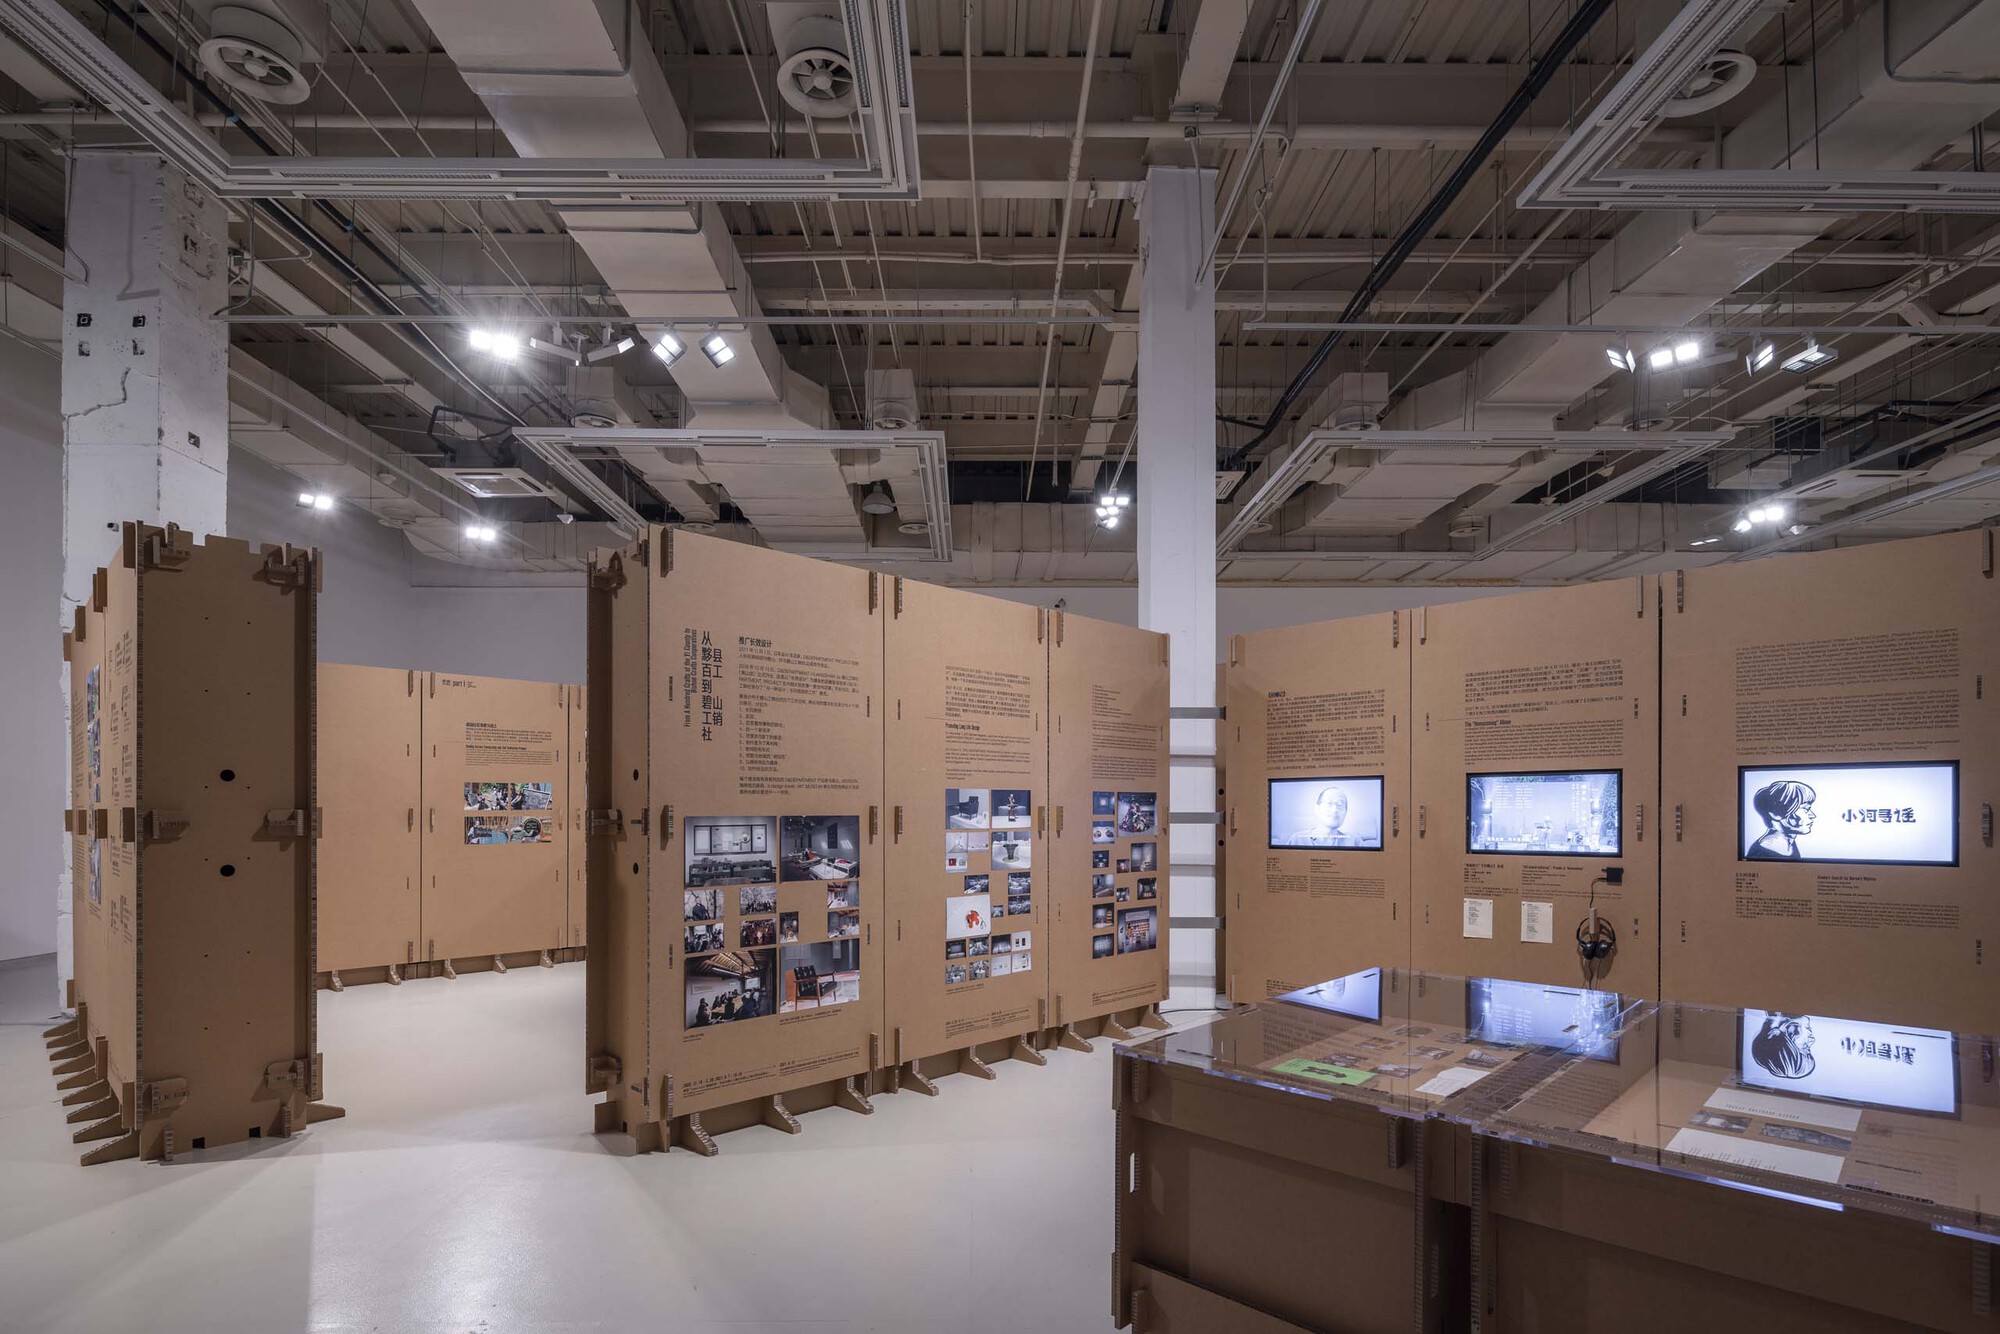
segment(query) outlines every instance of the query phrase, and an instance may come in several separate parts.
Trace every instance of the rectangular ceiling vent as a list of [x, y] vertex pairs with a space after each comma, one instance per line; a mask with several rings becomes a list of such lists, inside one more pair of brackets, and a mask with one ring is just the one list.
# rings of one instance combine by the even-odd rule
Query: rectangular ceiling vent
[[518, 468], [506, 467], [480, 467], [476, 468], [437, 468], [438, 472], [455, 482], [473, 495], [483, 499], [554, 498], [557, 494], [552, 488]]

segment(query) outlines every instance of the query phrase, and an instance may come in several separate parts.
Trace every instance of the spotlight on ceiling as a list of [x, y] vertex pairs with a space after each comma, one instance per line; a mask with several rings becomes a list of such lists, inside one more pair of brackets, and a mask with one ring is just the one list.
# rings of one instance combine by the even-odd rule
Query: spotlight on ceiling
[[466, 524], [463, 529], [464, 535], [468, 540], [479, 542], [489, 542], [495, 540], [497, 533], [493, 527], [480, 524]]
[[527, 342], [528, 347], [534, 350], [569, 362], [573, 365], [582, 365], [582, 358], [576, 349], [560, 343], [551, 342], [537, 337], [530, 337]]
[[495, 330], [475, 328], [469, 331], [468, 341], [473, 350], [486, 353], [501, 361], [512, 361], [519, 355], [521, 348], [520, 340], [512, 334]]
[[1672, 352], [1674, 362], [1678, 365], [1688, 365], [1698, 360], [1701, 355], [1701, 344], [1698, 340], [1686, 339], [1673, 345]]
[[631, 336], [626, 336], [597, 349], [587, 354], [587, 361], [595, 363], [622, 355], [638, 346], [638, 338]]
[[1646, 363], [1649, 369], [1656, 370], [1663, 370], [1671, 368], [1674, 362], [1674, 353], [1672, 347], [1663, 344], [1650, 350], [1646, 356]]
[[653, 345], [654, 354], [667, 366], [673, 365], [685, 352], [685, 344], [672, 331], [662, 331]]
[[1097, 521], [1099, 525], [1108, 529], [1116, 528], [1130, 506], [1130, 495], [1115, 492], [1105, 494], [1098, 503], [1096, 511]]
[[1739, 517], [1732, 525], [1732, 531], [1740, 534], [1751, 531], [1753, 524], [1747, 517]]
[[714, 366], [720, 369], [735, 359], [736, 353], [722, 333], [712, 332], [701, 342], [702, 350]]
[[330, 511], [334, 506], [334, 498], [328, 493], [300, 492], [297, 498], [298, 507], [309, 508], [322, 512]]
[[1757, 345], [1746, 357], [1746, 365], [1750, 374], [1759, 374], [1769, 367], [1775, 359], [1775, 348], [1773, 344], [1766, 342]]
[[1720, 536], [1711, 536], [1691, 541], [1688, 546], [1698, 548], [1717, 543], [1721, 541]]
[[1634, 370], [1636, 366], [1635, 355], [1628, 347], [1614, 346], [1606, 348], [1607, 360], [1618, 370], [1629, 372]]
[[1805, 345], [1782, 362], [1781, 367], [1784, 371], [1803, 375], [1837, 359], [1837, 353], [1820, 345], [1814, 340], [1808, 339]]
[[886, 485], [880, 481], [876, 481], [863, 497], [860, 506], [863, 512], [875, 515], [881, 515], [895, 512], [897, 507]]

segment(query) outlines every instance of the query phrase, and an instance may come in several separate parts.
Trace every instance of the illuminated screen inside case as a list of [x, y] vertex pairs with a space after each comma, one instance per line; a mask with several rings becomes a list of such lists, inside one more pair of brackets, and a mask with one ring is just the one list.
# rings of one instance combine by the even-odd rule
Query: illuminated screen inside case
[[1739, 1079], [1753, 1087], [1924, 1113], [1953, 1114], [1957, 1109], [1957, 1066], [1951, 1032], [1771, 1011], [1747, 1009], [1741, 1012]]
[[1532, 855], [1620, 856], [1622, 835], [1621, 770], [1597, 771], [1467, 775], [1468, 852]]
[[1614, 1061], [1618, 1054], [1617, 1028], [1622, 1006], [1619, 994], [1502, 979], [1474, 978], [1467, 982], [1467, 1030], [1475, 1040], [1510, 1045], [1531, 1045], [1565, 1049], [1575, 1046], [1580, 1054], [1592, 1060]]
[[1269, 779], [1269, 847], [1276, 849], [1307, 849], [1322, 848], [1381, 851], [1383, 845], [1384, 780], [1381, 776]]
[[1949, 866], [1958, 865], [1957, 762], [1865, 763], [1747, 767], [1739, 768], [1739, 860]]
[[1373, 968], [1278, 995], [1278, 1000], [1370, 1022], [1380, 1022], [1382, 1006], [1382, 977], [1380, 968]]

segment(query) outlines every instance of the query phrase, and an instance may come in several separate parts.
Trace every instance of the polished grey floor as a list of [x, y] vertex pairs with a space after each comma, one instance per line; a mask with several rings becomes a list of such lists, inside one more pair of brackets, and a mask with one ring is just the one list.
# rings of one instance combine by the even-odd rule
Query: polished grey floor
[[327, 1095], [350, 1112], [291, 1141], [196, 1153], [168, 1165], [128, 1162], [81, 1169], [43, 1056], [42, 1027], [52, 1022], [53, 960], [0, 965], [0, 1331], [580, 1331], [641, 1329], [692, 1334], [852, 1334], [859, 1331], [1109, 1331], [1112, 1150], [1109, 1043], [1090, 1054], [1052, 1052], [1046, 1069], [1008, 1063], [992, 1083], [953, 1076], [938, 1097], [878, 1097], [873, 1117], [828, 1110], [807, 1115], [799, 1137], [759, 1127], [724, 1137], [722, 1156], [630, 1155], [627, 1140], [594, 1137], [581, 1085], [582, 965], [321, 993]]

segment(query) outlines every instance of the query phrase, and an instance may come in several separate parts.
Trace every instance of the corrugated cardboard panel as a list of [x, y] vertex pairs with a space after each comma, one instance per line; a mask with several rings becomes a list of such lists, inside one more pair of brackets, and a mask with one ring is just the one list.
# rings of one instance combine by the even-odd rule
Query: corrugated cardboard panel
[[139, 948], [139, 1081], [185, 1080], [185, 1101], [164, 1121], [148, 1121], [140, 1152], [151, 1157], [169, 1121], [179, 1145], [227, 1143], [303, 1124], [306, 1079], [279, 1089], [265, 1079], [272, 1064], [292, 1063], [304, 1075], [315, 1063], [315, 996], [313, 981], [313, 844], [309, 834], [315, 806], [313, 699], [316, 654], [312, 555], [272, 572], [264, 554], [239, 541], [213, 536], [178, 559], [152, 563], [140, 529], [137, 640], [139, 665], [137, 835], [141, 871], [136, 913]]
[[627, 568], [627, 577], [650, 582], [650, 761], [647, 796], [623, 810], [628, 841], [635, 834], [650, 847], [650, 1070], [668, 1081], [666, 1116], [676, 1117], [869, 1072], [881, 1027], [882, 884], [881, 791], [882, 627], [869, 573], [723, 540], [655, 529], [649, 539], [650, 562]]
[[322, 971], [400, 965], [421, 956], [421, 834], [417, 824], [424, 805], [421, 776], [421, 721], [423, 674], [406, 670], [322, 663], [318, 674], [318, 762], [323, 824], [319, 856], [318, 968]]
[[586, 755], [588, 732], [587, 692], [583, 685], [568, 686], [568, 791], [570, 795], [567, 845], [566, 928], [562, 943], [565, 948], [582, 947], [585, 943], [587, 916], [587, 851], [584, 834], [586, 804], [582, 795], [586, 789]]
[[[1223, 985], [1233, 1001], [1248, 1002], [1371, 967], [1406, 965], [1411, 942], [1410, 856], [1415, 833], [1410, 790], [1410, 615], [1395, 612], [1238, 635], [1230, 647], [1223, 737], [1229, 776], [1225, 846], [1229, 955]], [[1346, 813], [1331, 833], [1314, 823], [1322, 807]], [[1273, 780], [1278, 784], [1279, 828], [1272, 828]]]
[[[600, 739], [588, 756], [582, 830], [589, 901], [586, 917], [586, 1093], [607, 1092], [611, 1112], [598, 1128], [622, 1127], [637, 1134], [642, 1126], [663, 1119], [662, 1098], [657, 1098], [650, 1034], [650, 995], [655, 906], [650, 888], [656, 843], [649, 808], [652, 726], [651, 600], [658, 581], [648, 577], [645, 545], [628, 551], [595, 553], [589, 595], [587, 725]], [[668, 892], [658, 906], [662, 943], [669, 928], [678, 933], [682, 906], [678, 892]], [[662, 708], [666, 707], [670, 665], [662, 662], [658, 674]]]
[[[893, 591], [887, 633], [887, 777], [892, 836], [889, 847], [888, 1023], [893, 1060], [908, 1061], [1028, 1033], [1047, 1025], [1052, 870], [1041, 815], [1046, 809], [1048, 664], [1042, 610], [901, 578]], [[1010, 939], [1007, 976], [989, 976], [994, 955], [974, 956], [970, 951], [1002, 934]], [[947, 853], [948, 836], [963, 835], [967, 851]], [[1025, 931], [1030, 950], [1016, 955], [1010, 944]], [[1026, 898], [1010, 891], [1010, 877], [1027, 886]]]
[[[1054, 808], [1045, 875], [1052, 912], [1048, 956], [1054, 1004], [1050, 1022], [1062, 1024], [1159, 1003], [1168, 995], [1170, 906], [1167, 813], [1169, 790], [1169, 673], [1166, 636], [1057, 612], [1049, 643], [1049, 799]], [[1096, 909], [1111, 910], [1101, 926], [1094, 915]]]
[[106, 1039], [107, 1077], [129, 1115], [125, 1089], [139, 1079], [137, 911], [141, 887], [138, 845], [120, 838], [123, 812], [135, 809], [138, 797], [140, 683], [139, 668], [139, 575], [130, 565], [115, 564], [107, 569], [101, 646], [104, 662], [100, 746], [105, 837], [97, 839], [99, 862], [95, 876], [102, 919], [97, 978], [101, 997], [90, 1004], [90, 1023], [96, 1035]]
[[[1658, 996], [1658, 767], [1659, 631], [1657, 581], [1630, 579], [1425, 608], [1414, 614], [1412, 772], [1417, 818], [1413, 854], [1413, 966], [1422, 970], [1573, 985], [1587, 980], [1574, 936], [1592, 901], [1617, 934], [1616, 949], [1597, 985], [1637, 998]], [[1469, 775], [1543, 775], [1505, 790], [1502, 805], [1483, 807], [1479, 839], [1515, 843], [1512, 850], [1475, 852], [1468, 815]], [[1601, 785], [1546, 782], [1548, 775], [1616, 770], [1621, 797], [1617, 822], [1591, 796]], [[1577, 850], [1604, 846], [1617, 831], [1617, 856]], [[1622, 872], [1622, 884], [1604, 883], [1614, 866]]]
[[450, 959], [556, 947], [566, 928], [567, 895], [568, 713], [564, 686], [433, 672], [428, 674], [423, 697], [423, 809], [422, 942], [419, 958]]
[[[1993, 577], [1991, 532], [1970, 532], [1721, 566], [1664, 578], [1664, 797], [1663, 986], [1672, 998], [1989, 1032], [2000, 1024], [2000, 978], [1993, 958], [2000, 935], [2000, 859], [1992, 845], [1989, 811], [2000, 798], [2000, 733], [1993, 694], [2000, 686], [2000, 582]], [[1745, 858], [1765, 828], [1740, 787], [1739, 767], [1754, 769], [1749, 785], [1798, 779], [1813, 793], [1811, 828], [1791, 841], [1801, 860]], [[1909, 794], [1893, 775], [1813, 766], [1955, 761], [1957, 806]], [[1812, 861], [1823, 856], [1873, 857], [1870, 830], [1955, 845], [1957, 866]]]
[[105, 913], [99, 876], [104, 849], [93, 831], [96, 810], [102, 809], [105, 669], [103, 648], [105, 637], [103, 613], [87, 603], [78, 608], [69, 637], [71, 777], [69, 802], [71, 839], [73, 971], [75, 994], [93, 1008], [97, 1004], [101, 981]]

